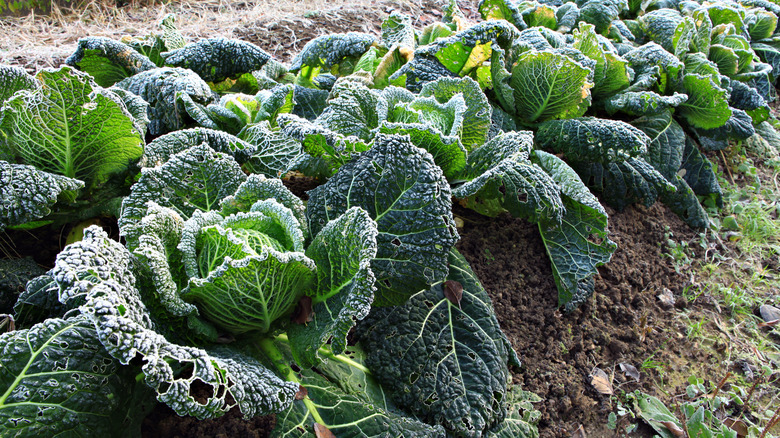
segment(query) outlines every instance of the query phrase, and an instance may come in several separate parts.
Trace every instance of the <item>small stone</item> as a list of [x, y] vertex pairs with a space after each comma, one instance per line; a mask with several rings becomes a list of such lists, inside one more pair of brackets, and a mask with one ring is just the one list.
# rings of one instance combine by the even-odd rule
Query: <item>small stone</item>
[[664, 288], [661, 294], [657, 295], [659, 301], [659, 305], [664, 309], [668, 310], [674, 307], [676, 301], [674, 297], [673, 293], [669, 288]]
[[761, 316], [765, 322], [771, 322], [776, 320], [780, 320], [780, 309], [774, 306], [765, 304], [759, 307], [759, 311]]

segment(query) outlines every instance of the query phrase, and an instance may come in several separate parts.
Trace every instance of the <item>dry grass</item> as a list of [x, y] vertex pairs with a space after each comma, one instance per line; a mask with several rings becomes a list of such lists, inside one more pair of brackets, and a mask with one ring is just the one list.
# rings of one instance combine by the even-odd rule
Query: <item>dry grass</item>
[[118, 8], [109, 0], [92, 0], [71, 8], [54, 5], [52, 11], [45, 16], [33, 13], [22, 17], [0, 17], [0, 63], [23, 66], [32, 72], [38, 68], [59, 66], [75, 49], [78, 39], [87, 36], [102, 36], [118, 39], [125, 34], [143, 36], [155, 29], [157, 23], [166, 13], [177, 13], [177, 25], [184, 36], [191, 40], [218, 36], [240, 38], [256, 43], [282, 60], [288, 60], [291, 56], [290, 50], [297, 52], [306, 41], [320, 34], [351, 31], [378, 32], [380, 22], [391, 10], [398, 10], [419, 18], [431, 9], [436, 10], [436, 0], [385, 0], [377, 2], [366, 0], [294, 0], [281, 2], [265, 0], [232, 1], [214, 0], [200, 1], [188, 0], [171, 2], [166, 4], [155, 2], [133, 2]]

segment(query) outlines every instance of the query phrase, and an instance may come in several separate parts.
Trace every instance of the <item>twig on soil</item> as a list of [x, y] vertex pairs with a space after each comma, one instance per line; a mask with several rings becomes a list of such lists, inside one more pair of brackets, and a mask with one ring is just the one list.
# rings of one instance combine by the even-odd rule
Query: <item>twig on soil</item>
[[725, 167], [729, 176], [729, 178], [732, 184], [736, 184], [727, 161], [725, 155], [722, 150], [720, 150], [720, 154], [722, 158], [724, 163], [724, 167]]
[[720, 390], [726, 382], [729, 377], [731, 377], [731, 372], [727, 372], [727, 374], [721, 380], [716, 387], [714, 392], [713, 393], [710, 397], [711, 400], [714, 400]]

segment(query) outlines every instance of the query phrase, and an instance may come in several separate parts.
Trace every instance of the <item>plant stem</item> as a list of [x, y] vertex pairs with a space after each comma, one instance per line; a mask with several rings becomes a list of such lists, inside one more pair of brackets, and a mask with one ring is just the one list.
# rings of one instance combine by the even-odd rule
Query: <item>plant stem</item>
[[[265, 338], [258, 341], [257, 346], [273, 363], [285, 380], [300, 384], [302, 384], [295, 373], [284, 358], [282, 354], [271, 339]], [[302, 400], [305, 405], [316, 422], [326, 426], [328, 425], [324, 422], [312, 400], [306, 397]]]
[[[344, 355], [340, 354], [335, 354], [330, 350], [323, 347], [319, 347], [318, 352], [327, 358], [335, 360], [357, 369], [364, 373], [368, 375], [372, 375], [371, 370], [365, 366]], [[289, 343], [289, 339], [287, 335], [283, 333], [276, 336], [276, 340], [277, 339], [286, 343]]]
[[731, 372], [726, 372], [728, 373], [724, 376], [715, 389], [714, 393], [712, 394], [710, 400], [714, 400], [717, 395], [722, 387], [730, 376], [731, 376]]

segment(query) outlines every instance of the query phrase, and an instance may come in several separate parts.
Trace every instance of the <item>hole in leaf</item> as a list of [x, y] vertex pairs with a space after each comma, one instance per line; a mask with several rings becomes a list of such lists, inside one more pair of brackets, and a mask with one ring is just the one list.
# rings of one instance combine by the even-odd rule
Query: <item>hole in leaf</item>
[[518, 191], [517, 196], [518, 201], [522, 203], [524, 203], [528, 202], [528, 195], [526, 192], [522, 192]]
[[391, 242], [394, 246], [398, 246], [397, 247], [401, 245], [401, 241], [397, 238], [394, 238]]

